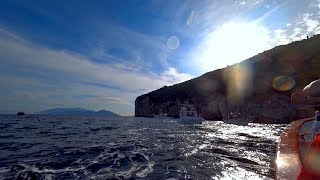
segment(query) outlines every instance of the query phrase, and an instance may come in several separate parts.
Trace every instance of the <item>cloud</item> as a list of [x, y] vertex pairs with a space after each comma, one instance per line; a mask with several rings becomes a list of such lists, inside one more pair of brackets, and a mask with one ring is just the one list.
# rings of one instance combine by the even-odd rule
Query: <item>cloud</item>
[[[121, 106], [116, 109], [112, 109], [112, 104], [123, 104], [131, 107], [131, 115], [133, 112], [132, 104], [136, 96], [161, 87], [167, 85], [177, 83], [192, 77], [191, 75], [180, 73], [175, 68], [170, 68], [161, 74], [157, 74], [139, 71], [134, 68], [134, 63], [130, 66], [124, 62], [117, 62], [99, 63], [81, 54], [69, 51], [52, 49], [31, 43], [16, 35], [3, 29], [0, 29], [0, 49], [1, 59], [0, 76], [1, 74], [0, 82], [5, 87], [16, 89], [16, 97], [5, 98], [9, 92], [3, 92], [0, 94], [3, 104], [8, 104], [8, 101], [15, 102], [19, 102], [19, 98], [30, 101], [39, 98], [39, 103], [35, 103], [30, 110], [43, 109], [53, 104], [80, 105], [84, 105], [87, 103], [94, 108], [101, 108], [101, 106], [95, 106], [94, 103], [106, 102], [104, 104], [110, 103], [110, 108], [116, 112], [126, 113], [121, 111]], [[84, 98], [76, 99], [82, 94], [92, 95], [96, 98]], [[9, 104], [14, 107], [14, 102]], [[39, 96], [43, 94], [46, 96]]]
[[117, 97], [91, 97], [86, 99], [89, 100], [87, 101], [94, 103], [117, 103], [124, 104], [128, 103], [127, 101], [121, 98]]
[[[52, 72], [55, 75], [63, 74], [68, 77], [79, 78], [80, 81], [86, 81], [90, 82], [93, 81], [103, 83], [109, 83], [120, 88], [136, 90], [148, 84], [147, 90], [153, 89], [167, 82], [159, 80], [157, 76], [150, 74], [145, 74], [138, 72], [130, 71], [133, 70], [125, 65], [117, 63], [100, 64], [94, 62], [82, 55], [65, 51], [54, 50], [30, 44], [20, 41], [13, 41], [0, 39], [0, 52], [2, 55], [3, 61], [5, 61], [4, 66], [18, 65], [22, 66], [26, 69], [31, 71], [35, 69], [39, 71], [44, 71], [50, 76]], [[133, 83], [132, 79], [136, 79]]]
[[191, 11], [190, 15], [186, 23], [189, 27], [190, 25], [191, 27], [192, 23], [194, 17], [195, 11]]
[[[91, 53], [93, 57], [107, 59], [111, 56], [108, 50], [113, 49], [119, 49], [124, 50], [121, 52], [127, 53], [135, 57], [140, 56], [140, 57], [148, 51], [159, 51], [163, 52], [167, 51], [166, 43], [166, 38], [159, 36], [155, 36], [149, 35], [134, 31], [123, 26], [108, 23], [108, 24], [103, 23], [99, 23], [95, 25], [96, 32], [92, 33], [95, 35], [90, 38], [89, 44], [91, 48]], [[134, 58], [129, 60], [135, 60]]]
[[[101, 61], [102, 62], [116, 64], [117, 61], [117, 66], [123, 66], [123, 68], [127, 68], [128, 70], [140, 72], [153, 71], [164, 71], [172, 66], [173, 62], [168, 61], [168, 57], [179, 52], [171, 50], [167, 46], [167, 40], [174, 34], [168, 34], [162, 33], [159, 35], [152, 35], [134, 31], [125, 27], [120, 25], [108, 24], [101, 24], [96, 25], [97, 32], [93, 34], [97, 34], [91, 38], [89, 42], [89, 49], [88, 56]], [[177, 26], [177, 31], [179, 31], [178, 28], [182, 28]], [[115, 51], [118, 53], [113, 53]]]
[[[184, 1], [185, 7], [184, 11], [180, 10], [179, 12], [189, 12], [188, 17], [186, 24], [190, 26], [191, 22], [193, 26], [198, 26], [204, 30], [199, 33], [206, 34], [214, 30], [217, 26], [232, 20], [239, 17], [241, 19], [246, 18], [247, 15], [258, 9], [260, 12], [262, 8], [267, 2], [262, 0], [242, 1], [224, 0], [226, 1], [215, 1], [205, 0], [200, 2], [188, 1]], [[273, 8], [265, 13], [260, 17], [260, 21], [265, 19], [275, 12], [280, 8], [285, 5], [287, 1], [282, 2], [276, 5], [272, 6]]]
[[307, 28], [307, 32], [309, 32], [309, 33], [314, 31], [315, 30], [319, 27], [320, 23], [318, 20], [316, 20], [309, 18], [312, 16], [309, 14], [304, 14], [303, 21]]
[[[260, 17], [256, 20], [254, 21], [262, 22], [272, 15], [272, 14], [276, 13], [279, 9], [285, 6], [289, 1], [290, 0], [287, 0], [282, 2], [278, 4], [277, 4], [270, 10], [265, 13]], [[271, 6], [269, 4], [265, 6], [268, 8], [268, 10]]]
[[280, 29], [276, 29], [274, 32], [277, 34], [282, 34], [286, 32], [286, 30]]
[[158, 56], [159, 61], [162, 66], [163, 67], [167, 68], [171, 66], [170, 65], [167, 58], [168, 58], [168, 53], [159, 52], [157, 58]]
[[179, 73], [175, 68], [171, 67], [165, 71], [161, 74], [161, 76], [164, 81], [168, 81], [169, 79], [169, 85], [175, 84], [177, 82], [182, 82], [188, 80], [189, 80], [194, 77], [193, 76], [187, 73]]
[[289, 23], [291, 25], [286, 25], [286, 27], [283, 27], [284, 32], [276, 32], [275, 30], [276, 40], [275, 45], [284, 44], [290, 43], [290, 42], [304, 39], [308, 36], [311, 36], [315, 34], [320, 34], [320, 17], [313, 14], [305, 13], [301, 13], [303, 14], [297, 15], [298, 17], [293, 21]]
[[38, 93], [30, 92], [26, 92], [22, 94], [24, 95], [23, 96], [28, 99], [35, 100], [42, 98], [48, 98], [48, 95], [43, 93]]
[[286, 36], [286, 30], [282, 29], [278, 29], [274, 31], [275, 41], [273, 42], [277, 45], [282, 44], [286, 44], [290, 43], [290, 39], [289, 41], [287, 34]]

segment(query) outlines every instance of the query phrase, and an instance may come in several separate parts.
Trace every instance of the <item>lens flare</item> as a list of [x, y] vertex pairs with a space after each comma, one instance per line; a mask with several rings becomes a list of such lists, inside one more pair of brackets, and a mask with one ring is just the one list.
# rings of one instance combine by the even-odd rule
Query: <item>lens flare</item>
[[179, 38], [175, 36], [170, 36], [172, 37], [168, 38], [167, 43], [167, 48], [173, 50], [177, 49], [178, 48], [180, 43]]
[[292, 89], [295, 85], [296, 83], [294, 79], [289, 76], [278, 76], [273, 79], [273, 88], [278, 90], [281, 91], [288, 91]]
[[237, 102], [242, 100], [247, 93], [248, 95], [252, 88], [252, 71], [251, 66], [242, 64], [237, 64], [226, 69], [224, 73], [224, 79], [227, 85], [227, 96], [229, 101], [232, 102]]

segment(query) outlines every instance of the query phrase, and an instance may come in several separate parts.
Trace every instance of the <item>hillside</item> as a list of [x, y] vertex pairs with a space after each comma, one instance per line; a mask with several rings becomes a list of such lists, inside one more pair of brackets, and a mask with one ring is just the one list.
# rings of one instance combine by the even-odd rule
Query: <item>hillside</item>
[[105, 110], [101, 110], [96, 112], [94, 111], [81, 108], [56, 108], [52, 109], [41, 111], [34, 114], [49, 115], [63, 115], [80, 116], [109, 116], [114, 117], [119, 116], [119, 115], [110, 111]]
[[150, 117], [161, 112], [169, 114], [167, 116], [177, 117], [179, 112], [181, 103], [188, 101], [196, 106], [197, 110], [208, 120], [220, 120], [230, 112], [240, 112], [248, 116], [254, 116], [255, 122], [264, 123], [287, 123], [295, 119], [314, 115], [312, 110], [298, 110], [293, 108], [290, 103], [290, 96], [294, 91], [299, 90], [312, 81], [320, 77], [320, 35], [316, 35], [311, 38], [291, 43], [287, 45], [281, 45], [252, 57], [240, 63], [210, 72], [206, 73], [201, 76], [182, 83], [167, 87], [164, 87], [149, 93], [137, 97], [135, 104], [135, 116]]

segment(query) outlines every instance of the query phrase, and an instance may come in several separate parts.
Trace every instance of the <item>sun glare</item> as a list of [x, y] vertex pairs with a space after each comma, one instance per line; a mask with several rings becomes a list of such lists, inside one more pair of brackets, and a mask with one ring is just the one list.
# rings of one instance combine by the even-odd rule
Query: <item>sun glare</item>
[[200, 47], [199, 54], [196, 55], [195, 60], [200, 62], [201, 69], [205, 72], [225, 67], [232, 64], [240, 62], [271, 47], [269, 33], [267, 29], [260, 25], [255, 22], [228, 22], [219, 27], [214, 31], [208, 34]]

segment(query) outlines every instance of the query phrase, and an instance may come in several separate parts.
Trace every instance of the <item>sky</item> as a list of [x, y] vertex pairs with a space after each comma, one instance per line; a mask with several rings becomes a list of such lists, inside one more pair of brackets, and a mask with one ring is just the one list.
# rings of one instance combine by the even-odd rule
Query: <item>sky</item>
[[144, 94], [162, 87], [186, 81], [207, 72], [240, 62], [259, 53], [277, 46], [306, 38], [315, 34], [320, 34], [320, 0], [163, 0], [136, 0], [80, 1], [76, 0], [60, 1], [50, 1], [44, 0], [38, 1], [2, 0], [0, 8], [0, 113], [15, 113], [19, 111], [30, 113], [57, 107], [77, 107], [95, 110], [106, 109], [122, 115], [134, 115], [134, 102], [137, 96]]

